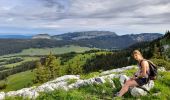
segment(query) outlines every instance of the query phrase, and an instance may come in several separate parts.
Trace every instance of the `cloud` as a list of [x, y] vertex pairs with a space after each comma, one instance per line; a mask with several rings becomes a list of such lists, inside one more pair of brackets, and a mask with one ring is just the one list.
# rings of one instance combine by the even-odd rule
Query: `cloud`
[[0, 27], [14, 27], [19, 29], [24, 28], [34, 29], [42, 30], [46, 29], [51, 30], [56, 33], [58, 29], [60, 32], [86, 30], [107, 30], [119, 32], [121, 33], [126, 32], [135, 32], [139, 33], [144, 31], [155, 32], [155, 31], [160, 32], [164, 32], [169, 28], [170, 24], [170, 18], [169, 20], [170, 12], [170, 1], [168, 0], [129, 0], [14, 0], [10, 1], [4, 0], [0, 0]]

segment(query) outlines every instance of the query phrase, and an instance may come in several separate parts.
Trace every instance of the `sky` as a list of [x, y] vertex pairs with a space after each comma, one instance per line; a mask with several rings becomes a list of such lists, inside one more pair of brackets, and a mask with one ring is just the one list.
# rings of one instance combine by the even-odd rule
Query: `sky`
[[111, 31], [115, 32], [120, 35], [124, 34], [128, 34], [135, 33], [133, 34], [154, 32], [159, 33], [163, 33], [170, 28], [170, 0], [0, 0], [0, 34], [38, 34], [42, 33], [55, 34], [60, 34], [69, 32], [82, 31], [90, 31], [94, 30], [103, 31]]

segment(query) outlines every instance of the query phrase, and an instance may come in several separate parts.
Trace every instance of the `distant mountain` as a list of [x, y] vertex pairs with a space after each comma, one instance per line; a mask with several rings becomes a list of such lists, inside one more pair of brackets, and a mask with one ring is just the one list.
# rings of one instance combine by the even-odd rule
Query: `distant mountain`
[[158, 33], [149, 33], [133, 34], [122, 35], [118, 35], [114, 32], [104, 31], [87, 31], [83, 32], [79, 32], [67, 33], [59, 35], [52, 36], [53, 39], [60, 40], [70, 40], [76, 44], [83, 46], [93, 47], [105, 49], [118, 49], [127, 48], [129, 46], [139, 42], [147, 41], [151, 41], [160, 37], [163, 36], [162, 34]]
[[0, 39], [31, 39], [32, 37], [33, 36], [20, 35], [0, 35]]
[[88, 39], [95, 38], [103, 36], [104, 37], [111, 37], [109, 36], [113, 37], [118, 36], [115, 32], [105, 31], [84, 31], [82, 32], [77, 32], [67, 33], [59, 35], [56, 35], [52, 37], [53, 39], [62, 40], [75, 40]]
[[32, 39], [51, 39], [51, 36], [48, 34], [38, 34], [34, 36], [33, 35]]

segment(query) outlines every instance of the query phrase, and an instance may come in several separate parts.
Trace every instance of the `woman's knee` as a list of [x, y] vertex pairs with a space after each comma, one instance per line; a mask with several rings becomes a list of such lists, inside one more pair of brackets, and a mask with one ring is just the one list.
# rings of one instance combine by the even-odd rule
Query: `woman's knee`
[[129, 86], [131, 82], [130, 80], [129, 80], [125, 82], [125, 86]]

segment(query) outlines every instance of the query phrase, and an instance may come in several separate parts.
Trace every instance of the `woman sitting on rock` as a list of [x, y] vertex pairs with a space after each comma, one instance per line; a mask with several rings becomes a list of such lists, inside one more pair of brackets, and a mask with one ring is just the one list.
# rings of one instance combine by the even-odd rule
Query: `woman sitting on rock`
[[138, 63], [139, 71], [131, 78], [124, 83], [126, 84], [124, 84], [119, 92], [114, 95], [120, 97], [122, 96], [128, 91], [129, 87], [140, 86], [141, 86], [148, 83], [149, 79], [149, 75], [148, 77], [149, 71], [149, 64], [143, 57], [140, 51], [139, 50], [135, 50], [134, 49], [133, 54], [134, 59], [138, 61]]

